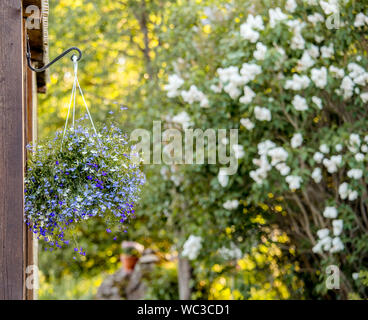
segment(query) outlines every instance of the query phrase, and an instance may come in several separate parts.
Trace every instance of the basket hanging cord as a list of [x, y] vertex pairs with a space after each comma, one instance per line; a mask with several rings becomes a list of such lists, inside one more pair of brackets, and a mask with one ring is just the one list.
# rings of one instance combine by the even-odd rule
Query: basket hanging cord
[[73, 84], [72, 91], [69, 104], [68, 109], [66, 120], [63, 133], [61, 145], [61, 149], [62, 151], [62, 146], [65, 136], [69, 119], [71, 108], [72, 106], [72, 128], [74, 128], [75, 122], [75, 113], [76, 97], [77, 85], [83, 101], [83, 102], [87, 112], [87, 114], [91, 123], [97, 139], [100, 145], [100, 143], [97, 131], [96, 129], [92, 118], [87, 104], [77, 76], [78, 68], [78, 61], [77, 56], [73, 56], [72, 59], [74, 66], [74, 79]]

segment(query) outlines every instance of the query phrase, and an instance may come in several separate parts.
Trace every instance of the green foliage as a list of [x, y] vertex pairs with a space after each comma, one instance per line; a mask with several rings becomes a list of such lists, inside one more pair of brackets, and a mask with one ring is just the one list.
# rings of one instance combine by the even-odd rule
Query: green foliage
[[174, 265], [170, 264], [165, 265], [155, 266], [154, 270], [150, 273], [149, 278], [144, 280], [147, 287], [147, 291], [144, 298], [152, 300], [179, 300], [178, 291], [178, 285], [177, 270]]
[[[127, 131], [136, 128], [152, 129], [152, 120], [162, 120], [164, 129], [174, 126], [182, 131], [182, 126], [167, 121], [185, 110], [193, 124], [193, 128], [239, 129], [239, 143], [245, 151], [240, 159], [237, 174], [230, 176], [225, 188], [219, 182], [220, 165], [145, 165], [144, 170], [149, 182], [142, 196], [142, 201], [128, 230], [119, 240], [134, 240], [162, 252], [182, 252], [183, 245], [191, 234], [203, 238], [197, 258], [190, 262], [194, 270], [192, 298], [229, 299], [346, 298], [351, 294], [365, 298], [368, 291], [350, 276], [364, 267], [367, 249], [367, 175], [365, 161], [356, 160], [356, 146], [351, 144], [351, 134], [359, 134], [362, 150], [366, 134], [366, 103], [359, 94], [366, 91], [368, 85], [353, 85], [352, 97], [344, 97], [345, 91], [341, 79], [330, 70], [331, 65], [343, 70], [345, 77], [351, 73], [351, 62], [367, 70], [367, 26], [353, 27], [357, 13], [368, 11], [365, 1], [340, 1], [340, 19], [346, 24], [337, 29], [328, 29], [324, 21], [311, 22], [307, 17], [317, 13], [325, 20], [328, 16], [320, 5], [312, 6], [300, 0], [295, 12], [286, 12], [285, 1], [215, 1], [77, 1], [63, 0], [50, 9], [55, 19], [50, 31], [50, 43], [60, 49], [72, 44], [80, 46], [85, 54], [80, 66], [81, 84], [85, 89], [94, 119], [105, 121], [108, 110], [116, 111], [114, 115]], [[72, 69], [70, 62], [65, 61], [55, 67], [47, 96], [41, 100], [40, 115], [42, 136], [62, 125], [67, 110], [61, 108], [71, 87], [71, 78], [61, 76]], [[284, 163], [290, 170], [290, 175], [302, 178], [299, 188], [292, 188], [274, 164], [259, 184], [253, 178], [258, 166], [252, 161], [259, 158], [259, 143], [270, 140], [287, 152], [288, 156]], [[255, 94], [250, 103], [241, 102], [245, 84], [239, 85], [240, 95], [234, 98], [223, 90], [227, 83], [220, 79], [219, 68], [236, 67], [239, 73], [244, 63], [258, 64], [263, 71], [246, 84]], [[90, 274], [103, 270], [103, 256], [116, 257], [117, 243], [106, 242], [97, 222], [89, 230], [79, 229], [87, 237], [94, 237], [95, 250], [89, 257], [94, 264], [87, 266], [89, 259], [66, 267]], [[338, 219], [343, 219], [343, 230], [339, 237], [345, 248], [337, 252], [312, 250], [319, 242], [317, 231], [326, 228], [333, 234], [332, 220], [322, 215], [326, 206], [338, 208]], [[148, 296], [154, 299], [176, 297], [176, 281], [173, 269], [157, 268]], [[259, 39], [254, 42], [245, 39], [240, 30], [250, 14], [261, 16], [265, 29], [259, 30]], [[327, 291], [325, 268], [331, 264], [339, 265], [342, 275], [342, 290], [337, 292]], [[208, 99], [209, 108], [202, 108], [199, 102], [189, 103], [184, 100], [180, 91], [189, 89], [194, 84]], [[324, 143], [331, 150], [322, 157], [330, 161], [333, 156], [342, 155], [336, 172], [328, 172], [328, 166], [315, 160], [314, 155]], [[177, 97], [169, 98], [165, 89], [169, 75], [179, 75], [184, 81]], [[310, 78], [309, 84], [301, 90], [292, 90], [285, 85], [296, 75]], [[350, 189], [359, 193], [356, 200], [341, 199], [338, 188], [346, 181]], [[285, 21], [270, 25], [269, 9], [279, 6], [285, 14]], [[223, 249], [233, 246], [241, 250], [243, 257], [236, 262], [225, 258]], [[319, 49], [313, 66], [301, 67], [304, 53]], [[311, 69], [327, 70], [326, 85], [315, 85], [323, 76], [312, 79]], [[258, 120], [255, 114], [257, 105], [271, 112], [271, 121]], [[303, 111], [296, 109], [293, 100], [297, 94], [304, 99], [309, 108]], [[257, 41], [268, 47], [264, 59], [256, 59]], [[347, 176], [350, 169], [361, 169], [364, 175], [358, 181]], [[303, 144], [294, 148], [289, 141], [298, 133], [302, 134]], [[238, 205], [233, 211], [223, 207], [227, 200], [238, 200]], [[295, 48], [295, 42], [299, 32], [305, 42], [303, 49]], [[52, 268], [59, 269], [64, 265], [62, 256], [57, 256]], [[321, 181], [317, 183], [311, 175], [317, 167], [321, 170]], [[247, 118], [256, 126], [250, 131], [242, 124]], [[122, 114], [116, 112], [122, 104], [130, 108]], [[113, 268], [110, 258], [106, 258], [106, 268]], [[318, 105], [312, 97], [321, 98], [322, 110]], [[74, 31], [65, 34], [65, 23]], [[327, 54], [333, 44], [333, 55]], [[272, 157], [265, 155], [268, 162], [272, 162]], [[341, 143], [342, 150], [335, 149]]]

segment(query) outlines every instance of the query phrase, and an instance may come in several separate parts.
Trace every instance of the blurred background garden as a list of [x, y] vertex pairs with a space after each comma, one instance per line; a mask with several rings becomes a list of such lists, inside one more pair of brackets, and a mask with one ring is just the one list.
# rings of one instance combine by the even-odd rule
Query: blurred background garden
[[[75, 260], [72, 247], [50, 252], [39, 241], [40, 299], [95, 299], [102, 282], [122, 271], [122, 241], [134, 241], [145, 247], [135, 255], [155, 257], [151, 269], [139, 278], [145, 286], [140, 299], [176, 299], [183, 297], [196, 299], [367, 299], [368, 271], [368, 172], [366, 166], [368, 146], [367, 115], [368, 89], [368, 1], [340, 0], [319, 1], [314, 0], [59, 0], [50, 2], [49, 33], [50, 59], [71, 46], [78, 46], [84, 53], [79, 65], [79, 79], [95, 123], [115, 122], [128, 134], [137, 127], [152, 131], [153, 120], [163, 121], [163, 128], [239, 129], [238, 147], [234, 150], [239, 166], [235, 175], [227, 175], [223, 164], [183, 165], [152, 164], [141, 165], [147, 180], [133, 218], [126, 222], [126, 232], [111, 236], [103, 225], [95, 221], [76, 225], [74, 235], [87, 254]], [[69, 59], [64, 59], [51, 67], [47, 94], [39, 94], [38, 119], [38, 139], [51, 136], [64, 125], [73, 81], [73, 65]], [[326, 287], [326, 267], [336, 264], [340, 271], [340, 289], [331, 290]], [[328, 18], [335, 27], [327, 28]]]

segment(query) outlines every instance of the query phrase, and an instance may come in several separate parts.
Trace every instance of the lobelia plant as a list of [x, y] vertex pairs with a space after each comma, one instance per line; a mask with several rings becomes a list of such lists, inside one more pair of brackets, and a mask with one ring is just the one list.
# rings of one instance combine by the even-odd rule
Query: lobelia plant
[[[45, 250], [51, 250], [69, 245], [74, 225], [89, 219], [99, 219], [106, 223], [106, 232], [111, 233], [114, 226], [118, 226], [121, 232], [124, 228], [123, 222], [135, 214], [134, 205], [139, 199], [139, 195], [142, 187], [145, 182], [145, 177], [135, 159], [134, 146], [129, 144], [126, 137], [120, 129], [113, 125], [104, 126], [97, 135], [91, 134], [87, 127], [79, 123], [78, 126], [65, 130], [65, 137], [61, 132], [57, 132], [55, 138], [36, 145], [27, 146], [30, 153], [25, 182], [25, 222], [33, 232], [47, 243]], [[74, 250], [81, 255], [86, 255], [85, 251], [76, 245]]]

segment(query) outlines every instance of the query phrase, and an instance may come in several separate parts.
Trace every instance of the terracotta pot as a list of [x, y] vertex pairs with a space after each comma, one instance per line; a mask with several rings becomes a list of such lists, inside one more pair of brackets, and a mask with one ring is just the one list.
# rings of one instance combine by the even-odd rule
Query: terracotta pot
[[131, 272], [133, 271], [136, 264], [139, 258], [135, 256], [122, 254], [120, 256], [120, 260], [122, 264], [123, 268], [126, 272]]

